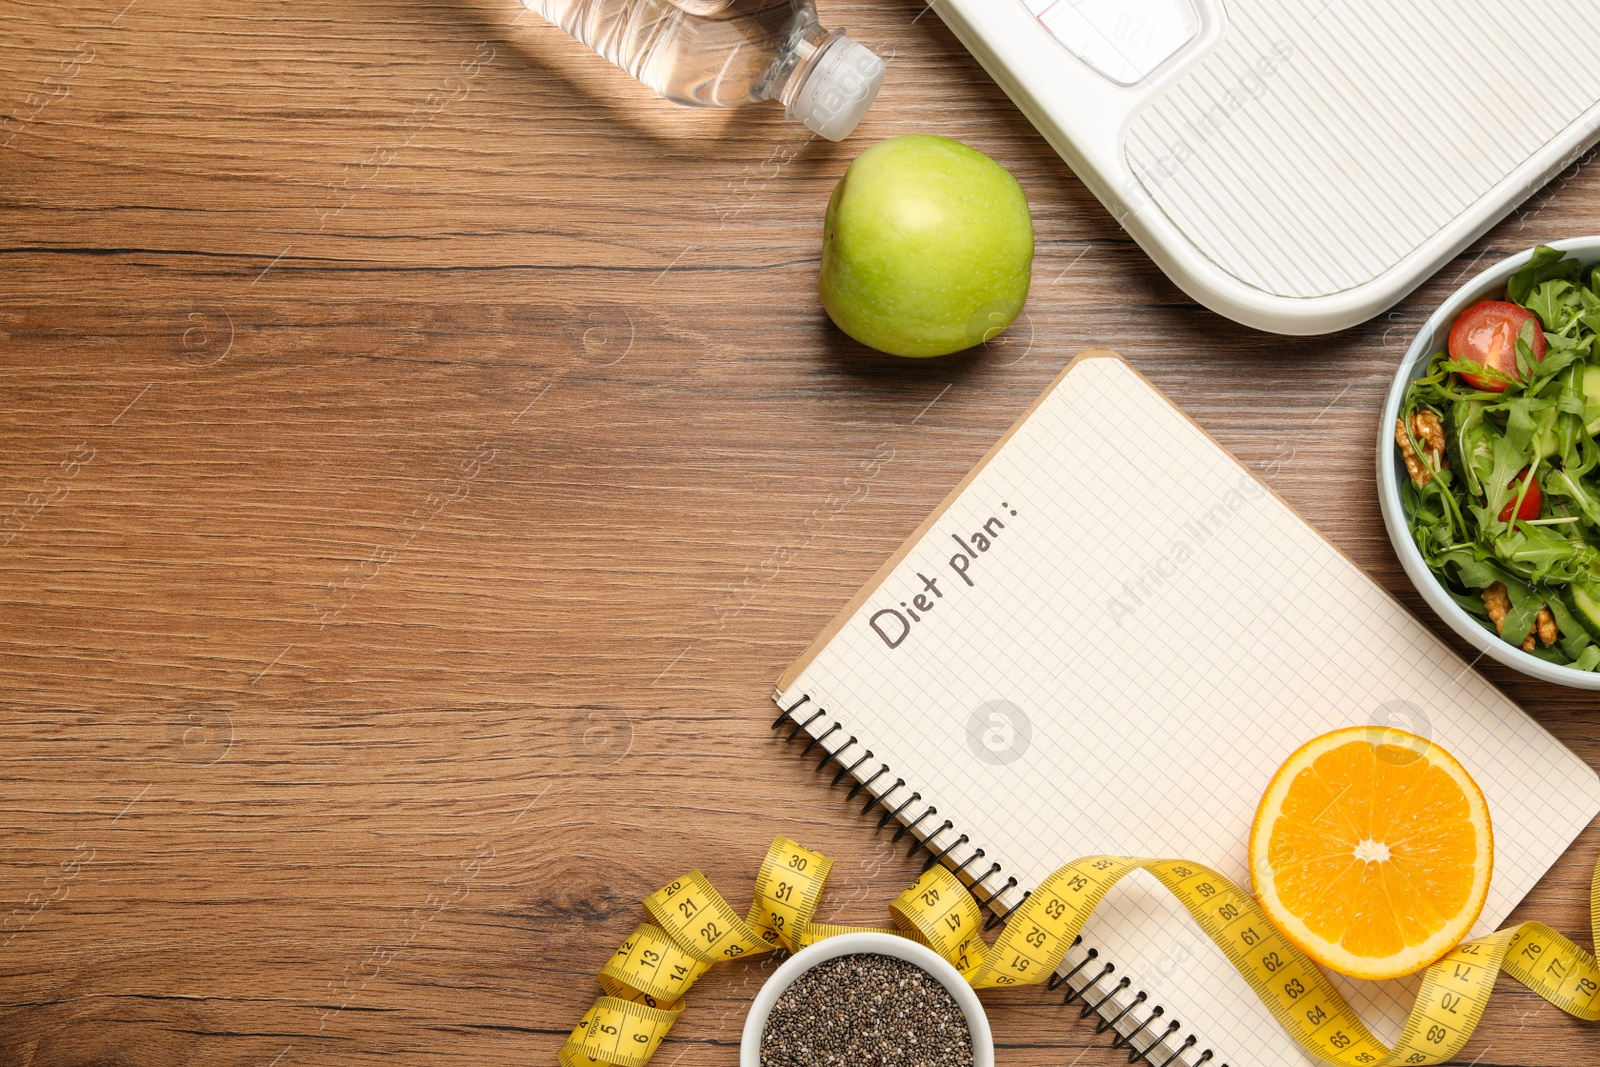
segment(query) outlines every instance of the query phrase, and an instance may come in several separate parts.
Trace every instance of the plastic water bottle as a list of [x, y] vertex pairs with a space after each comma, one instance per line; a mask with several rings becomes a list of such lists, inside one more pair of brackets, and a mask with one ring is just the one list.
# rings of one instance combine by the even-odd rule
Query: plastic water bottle
[[522, 0], [528, 6], [667, 99], [688, 106], [729, 108], [769, 100], [783, 104], [789, 117], [830, 140], [841, 140], [852, 131], [875, 99], [886, 69], [881, 58], [840, 31], [822, 29], [812, 0]]

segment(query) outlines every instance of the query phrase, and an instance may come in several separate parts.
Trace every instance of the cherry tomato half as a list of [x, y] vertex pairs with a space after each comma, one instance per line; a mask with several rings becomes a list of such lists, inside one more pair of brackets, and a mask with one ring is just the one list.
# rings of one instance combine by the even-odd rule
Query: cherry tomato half
[[[1531, 520], [1539, 517], [1542, 504], [1542, 493], [1539, 483], [1536, 479], [1529, 484], [1521, 507], [1517, 512], [1517, 519], [1522, 520]], [[1500, 522], [1509, 522], [1521, 483], [1528, 477], [1529, 469], [1525, 467], [1511, 482], [1513, 492], [1511, 497], [1501, 510], [1499, 517]]]
[[1516, 346], [1525, 322], [1534, 321], [1533, 337], [1530, 345], [1535, 359], [1542, 361], [1548, 345], [1535, 315], [1521, 306], [1503, 301], [1483, 301], [1469, 308], [1458, 317], [1449, 334], [1448, 349], [1451, 359], [1464, 363], [1477, 363], [1501, 374], [1504, 378], [1462, 372], [1462, 377], [1476, 389], [1497, 393], [1506, 390], [1509, 380], [1520, 380], [1516, 359]]

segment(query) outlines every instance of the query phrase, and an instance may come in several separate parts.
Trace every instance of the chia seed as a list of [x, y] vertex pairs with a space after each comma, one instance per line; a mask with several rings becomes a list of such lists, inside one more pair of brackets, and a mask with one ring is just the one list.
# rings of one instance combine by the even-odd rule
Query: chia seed
[[777, 999], [767, 1021], [760, 1048], [761, 1067], [971, 1067], [974, 1062], [969, 1028], [960, 1007], [945, 987], [922, 968], [892, 956], [865, 953], [840, 956], [823, 962], [800, 975]]

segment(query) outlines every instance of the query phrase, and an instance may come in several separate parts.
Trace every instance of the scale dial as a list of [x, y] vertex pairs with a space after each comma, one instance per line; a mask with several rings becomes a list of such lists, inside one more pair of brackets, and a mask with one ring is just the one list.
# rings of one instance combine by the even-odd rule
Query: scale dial
[[1126, 87], [1137, 84], [1198, 36], [1202, 23], [1191, 0], [1025, 0], [1026, 6], [1064, 47], [1108, 79]]

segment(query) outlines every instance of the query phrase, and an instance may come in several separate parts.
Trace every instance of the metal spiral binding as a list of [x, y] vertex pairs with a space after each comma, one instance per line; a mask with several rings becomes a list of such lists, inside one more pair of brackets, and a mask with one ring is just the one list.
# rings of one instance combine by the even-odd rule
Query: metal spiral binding
[[[1096, 1034], [1103, 1033], [1108, 1029], [1114, 1029], [1115, 1025], [1129, 1012], [1148, 999], [1148, 994], [1141, 990], [1116, 1016], [1102, 1016], [1100, 1021], [1095, 1024], [1095, 1030]], [[1131, 984], [1129, 979], [1124, 978], [1122, 982]]]
[[[1163, 1006], [1156, 1005], [1137, 1028], [1125, 1035], [1118, 1034], [1112, 1038], [1112, 1047], [1119, 1049], [1125, 1046], [1133, 1048], [1133, 1039], [1141, 1032], [1164, 1015], [1165, 1010]], [[1129, 1056], [1130, 1064], [1137, 1056], [1137, 1052]]]
[[975, 850], [967, 859], [957, 866], [950, 870], [959, 877], [965, 873], [965, 868], [971, 863], [976, 860], [984, 858], [986, 854], [984, 849], [980, 847]]
[[[1191, 1034], [1184, 1041], [1174, 1053], [1156, 1067], [1169, 1067], [1175, 1061], [1186, 1051], [1197, 1043], [1197, 1038]], [[1154, 1062], [1148, 1059], [1148, 1051], [1146, 1055], [1147, 1062]], [[1202, 1057], [1202, 1059], [1209, 1057]]]
[[1142, 1058], [1153, 1067], [1155, 1067], [1153, 1060], [1149, 1058], [1149, 1053], [1158, 1048], [1171, 1036], [1181, 1029], [1181, 1023], [1173, 1019], [1164, 1030], [1144, 1051], [1137, 1050], [1130, 1042], [1128, 1046], [1130, 1050], [1128, 1060], [1131, 1064]]
[[[1080, 1012], [1080, 1017], [1085, 1019], [1092, 1013], [1096, 1013], [1117, 994], [1131, 985], [1131, 979], [1124, 976], [1099, 1000], [1092, 1003], [1085, 996], [1083, 1006]], [[1102, 978], [1114, 970], [1114, 963], [1107, 963], [1105, 969], [1102, 973]]]
[[[1113, 963], [1107, 962], [1098, 973], [1088, 980], [1081, 989], [1074, 989], [1069, 986], [1069, 990], [1062, 1002], [1063, 1006], [1069, 1005], [1075, 1000], [1083, 1000], [1087, 1005], [1087, 992], [1103, 978], [1114, 971], [1115, 967]], [[1091, 949], [1091, 958], [1096, 958], [1099, 954]], [[1080, 1017], [1085, 1017], [1087, 1013], [1083, 1013]]]
[[[979, 909], [986, 909], [1003, 893], [1014, 887], [1018, 884], [1018, 879], [1013, 876], [1008, 878], [1004, 884], [983, 899], [978, 901]], [[991, 912], [991, 919], [984, 924], [986, 929], [992, 924], [993, 912]], [[997, 871], [1001, 865], [995, 863], [990, 870]]]
[[847, 802], [853, 801], [860, 792], [871, 785], [876, 779], [889, 772], [890, 768], [887, 764], [883, 764], [877, 772], [865, 779], [859, 779], [857, 783], [849, 792], [846, 797]]
[[804, 695], [795, 704], [788, 708], [783, 710], [779, 717], [774, 721], [771, 728], [775, 730], [781, 726], [785, 721], [791, 720], [795, 711], [810, 700], [809, 695]]
[[815, 736], [811, 742], [807, 744], [800, 754], [801, 758], [805, 758], [810, 753], [813, 748], [822, 743], [835, 732], [842, 728], [842, 724], [836, 723], [826, 731], [820, 734]]
[[906, 785], [904, 778], [897, 778], [895, 782], [890, 785], [880, 793], [871, 796], [867, 805], [862, 808], [861, 815], [865, 816], [876, 806], [880, 804], [895, 790]]
[[[980, 874], [968, 870], [987, 853], [977, 846], [958, 863], [950, 863], [956, 850], [972, 842], [966, 833], [940, 847], [935, 840], [955, 827], [951, 819], [920, 833], [917, 828], [939, 811], [931, 804], [911, 819], [902, 818], [922, 797], [919, 791], [891, 804], [891, 796], [909, 785], [901, 776], [873, 789], [893, 771], [887, 762], [869, 773], [857, 774], [875, 758], [870, 749], [848, 764], [844, 754], [860, 741], [852, 734], [831, 751], [826, 740], [844, 728], [838, 720], [816, 733], [810, 728], [828, 714], [819, 706], [803, 718], [798, 714], [812, 699], [804, 694], [772, 723], [773, 731], [793, 723], [787, 740], [794, 741], [803, 731], [812, 737], [800, 754], [804, 758], [819, 748], [824, 756], [815, 769], [819, 773], [835, 762], [839, 767], [830, 784], [838, 786], [847, 778], [856, 779], [845, 798], [848, 803], [866, 791], [870, 798], [859, 814], [865, 816], [881, 806], [877, 831], [898, 819], [902, 824], [891, 838], [891, 845], [910, 835], [912, 843], [908, 858], [921, 850], [928, 852], [927, 870], [942, 862], [967, 883], [980, 907], [988, 912], [985, 930], [1005, 922], [1028, 897], [1027, 892], [1002, 911], [992, 905], [1019, 882], [1013, 875], [992, 890], [982, 888], [1004, 869], [994, 861]], [[1115, 963], [1107, 962], [1079, 987], [1072, 980], [1100, 957], [1097, 948], [1089, 947], [1083, 959], [1066, 972], [1052, 975], [1047, 982], [1047, 990], [1067, 986], [1063, 1007], [1081, 999], [1080, 1018], [1099, 1013], [1095, 1034], [1111, 1031], [1111, 1048], [1129, 1049], [1129, 1064], [1142, 1060], [1150, 1067], [1199, 1067], [1215, 1059], [1212, 1049], [1205, 1049], [1192, 1061], [1183, 1057], [1200, 1042], [1193, 1034], [1184, 1038], [1163, 1061], [1154, 1058], [1183, 1027], [1179, 1020], [1172, 1020], [1141, 1049], [1135, 1041], [1166, 1016], [1165, 1007], [1156, 1004], [1128, 1034], [1122, 1034], [1116, 1026], [1151, 998], [1143, 989], [1122, 1005], [1117, 998], [1132, 988], [1132, 980], [1125, 976], [1091, 1003], [1089, 995], [1101, 981], [1115, 972]]]
[[881, 830], [891, 821], [898, 817], [905, 809], [922, 798], [920, 792], [914, 792], [895, 809], [891, 810], [884, 804], [885, 810], [878, 823], [876, 829]]
[[816, 769], [819, 773], [831, 762], [838, 760], [842, 768], [844, 764], [840, 756], [844, 752], [857, 743], [857, 739], [853, 734], [838, 749], [831, 752], [824, 748], [824, 758], [818, 765]]
[[943, 824], [921, 839], [913, 839], [913, 844], [907, 854], [908, 859], [914, 857], [917, 851], [921, 849], [929, 852], [930, 856], [934, 855], [928, 844], [933, 838], [947, 830], [953, 829], [954, 825], [953, 821], [946, 819]]
[[1032, 891], [1028, 890], [1024, 892], [1021, 898], [1013, 905], [1003, 913], [991, 913], [985, 924], [984, 929], [986, 930], [1006, 922], [1015, 911], [1028, 899]]
[[841, 759], [840, 764], [841, 768], [830, 784], [835, 787], [846, 777], [853, 774], [858, 767], [873, 758], [874, 752], [867, 748], [861, 758], [853, 764], [846, 766]]
[[[1061, 984], [1075, 974], [1081, 967], [1098, 955], [1096, 950], [1091, 949], [1089, 957], [1077, 967], [1065, 975], [1054, 973], [1047, 980], [1047, 991], [1053, 991]], [[1083, 942], [1080, 935], [1074, 941], [1070, 948], [1074, 948]]]
[[[928, 849], [929, 853], [929, 858], [923, 870], [928, 870], [942, 862], [952, 849], [969, 841], [967, 834], [962, 834], [943, 849], [936, 853], [932, 849]], [[945, 829], [954, 828], [947, 819]], [[928, 839], [923, 840], [922, 844], [925, 848]], [[938, 831], [932, 836], [937, 836]]]
[[[914, 832], [916, 827], [930, 815], [937, 815], [937, 807], [931, 806], [923, 814], [908, 822], [904, 822], [901, 828], [891, 837], [891, 844], [896, 844], [908, 833]], [[910, 855], [915, 853], [916, 848], [915, 844]]]
[[794, 720], [797, 724], [795, 729], [791, 732], [787, 740], [792, 741], [816, 719], [825, 714], [825, 711], [819, 710], [804, 721]]

